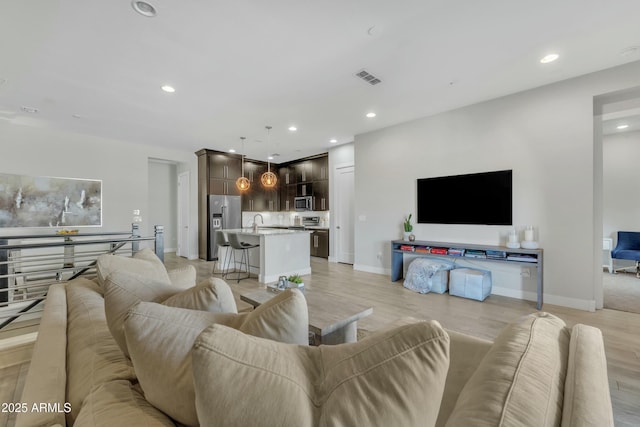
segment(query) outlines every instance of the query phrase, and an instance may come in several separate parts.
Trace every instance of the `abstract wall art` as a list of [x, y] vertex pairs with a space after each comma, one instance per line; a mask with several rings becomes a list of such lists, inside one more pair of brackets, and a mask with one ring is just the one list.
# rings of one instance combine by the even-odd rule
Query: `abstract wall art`
[[37, 177], [9, 174], [0, 174], [0, 228], [21, 227], [67, 227], [102, 226], [102, 180], [48, 177]]

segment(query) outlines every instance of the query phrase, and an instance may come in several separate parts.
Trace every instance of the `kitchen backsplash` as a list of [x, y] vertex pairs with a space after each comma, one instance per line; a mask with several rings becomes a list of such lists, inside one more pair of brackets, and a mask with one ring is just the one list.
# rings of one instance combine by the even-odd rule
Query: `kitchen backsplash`
[[[279, 225], [286, 226], [301, 225], [296, 223], [296, 217], [300, 218], [301, 222], [303, 217], [308, 217], [315, 216], [319, 217], [319, 226], [324, 227], [329, 227], [329, 220], [330, 216], [329, 211], [290, 212], [253, 212], [243, 211], [242, 216], [242, 227], [249, 227], [253, 226], [255, 214], [261, 214], [264, 220], [264, 225]], [[262, 225], [259, 218], [257, 218], [258, 225]]]

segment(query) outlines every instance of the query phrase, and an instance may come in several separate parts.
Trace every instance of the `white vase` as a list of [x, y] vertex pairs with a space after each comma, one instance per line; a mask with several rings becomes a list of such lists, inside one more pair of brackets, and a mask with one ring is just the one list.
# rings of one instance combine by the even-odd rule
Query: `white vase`
[[411, 232], [406, 232], [402, 233], [404, 234], [404, 239], [405, 241], [409, 241], [409, 237], [411, 234]]

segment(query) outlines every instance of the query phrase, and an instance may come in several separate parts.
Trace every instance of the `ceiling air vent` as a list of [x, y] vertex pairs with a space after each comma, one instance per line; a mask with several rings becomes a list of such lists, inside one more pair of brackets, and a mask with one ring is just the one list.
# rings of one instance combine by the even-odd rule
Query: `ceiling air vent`
[[371, 85], [375, 85], [381, 83], [381, 79], [380, 79], [372, 74], [365, 70], [361, 70], [355, 74], [356, 76], [357, 77], [370, 84]]

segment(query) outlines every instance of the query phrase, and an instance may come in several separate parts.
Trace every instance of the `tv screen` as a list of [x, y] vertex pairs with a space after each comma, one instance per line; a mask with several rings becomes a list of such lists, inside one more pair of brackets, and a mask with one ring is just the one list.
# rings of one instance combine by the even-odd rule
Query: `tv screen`
[[417, 179], [417, 223], [454, 224], [503, 225], [512, 225], [512, 170], [499, 171], [470, 174]]

